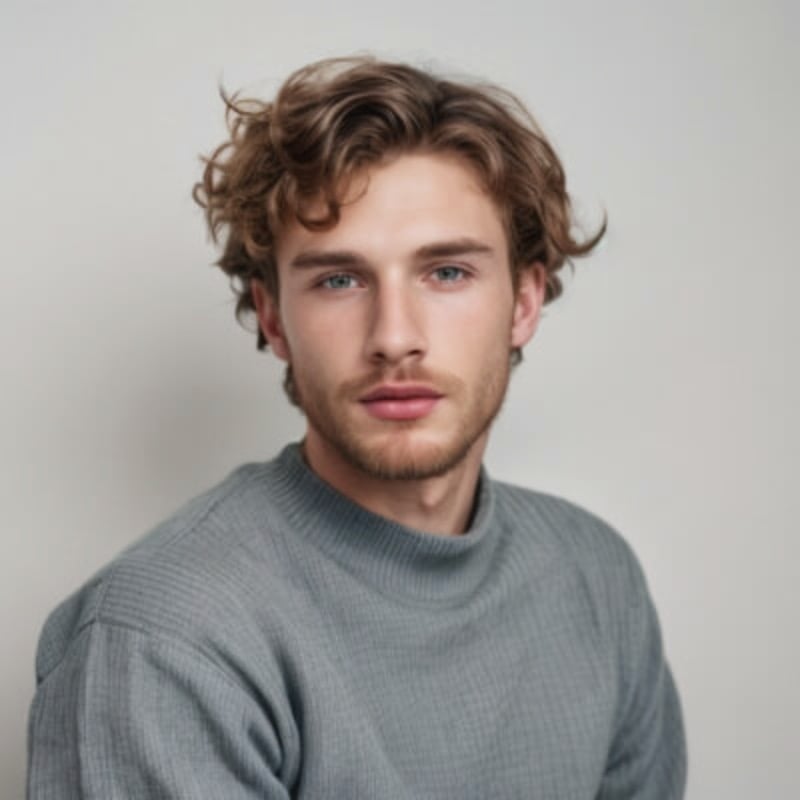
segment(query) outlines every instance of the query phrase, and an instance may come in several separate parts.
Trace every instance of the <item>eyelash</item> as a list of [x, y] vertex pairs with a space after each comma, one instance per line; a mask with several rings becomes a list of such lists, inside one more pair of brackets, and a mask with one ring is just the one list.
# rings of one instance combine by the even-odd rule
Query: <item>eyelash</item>
[[[438, 283], [445, 284], [455, 284], [460, 283], [470, 278], [471, 274], [466, 268], [456, 264], [442, 264], [431, 269], [429, 274], [434, 276], [439, 275]], [[354, 281], [358, 281], [358, 277], [346, 272], [328, 274], [322, 278], [317, 282], [316, 286], [322, 289], [330, 291], [345, 291], [343, 290], [354, 288], [352, 285], [344, 287], [336, 287], [331, 285], [332, 281], [345, 278]], [[455, 271], [457, 275], [449, 279], [441, 279], [441, 273], [446, 270], [449, 271]]]
[[449, 280], [441, 280], [442, 283], [457, 283], [463, 281], [469, 277], [469, 273], [465, 268], [455, 264], [446, 264], [435, 267], [432, 271], [434, 275], [445, 270], [457, 271], [458, 275], [457, 277]]
[[345, 278], [356, 280], [355, 276], [345, 273], [335, 273], [322, 278], [317, 284], [320, 288], [332, 291], [339, 291], [345, 288], [352, 288], [351, 286], [345, 287], [336, 287], [329, 285], [331, 281], [338, 279]]

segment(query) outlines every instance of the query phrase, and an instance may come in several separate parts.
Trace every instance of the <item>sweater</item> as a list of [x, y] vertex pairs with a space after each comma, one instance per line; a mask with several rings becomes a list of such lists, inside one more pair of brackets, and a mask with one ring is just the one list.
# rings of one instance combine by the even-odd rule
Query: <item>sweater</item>
[[319, 800], [501, 800], [515, 798], [546, 800], [670, 800], [684, 795], [686, 757], [680, 701], [663, 650], [659, 624], [642, 570], [626, 542], [597, 517], [561, 499], [493, 481], [482, 468], [470, 528], [460, 536], [440, 536], [408, 528], [365, 510], [332, 488], [306, 467], [299, 445], [290, 445], [268, 463], [243, 465], [122, 553], [51, 613], [40, 636], [28, 733], [28, 796], [30, 800], [175, 798], [213, 800]]

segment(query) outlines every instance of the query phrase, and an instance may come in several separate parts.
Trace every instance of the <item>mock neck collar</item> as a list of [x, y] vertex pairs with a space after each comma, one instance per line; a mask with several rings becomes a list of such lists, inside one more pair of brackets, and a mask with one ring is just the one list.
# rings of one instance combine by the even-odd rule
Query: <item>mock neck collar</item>
[[495, 515], [495, 498], [492, 483], [482, 466], [470, 528], [460, 535], [439, 535], [411, 528], [374, 513], [355, 503], [316, 475], [305, 463], [300, 444], [289, 444], [267, 467], [270, 492], [290, 526], [289, 535], [305, 536], [327, 555], [339, 562], [360, 579], [373, 585], [381, 592], [423, 604], [456, 603], [475, 592], [488, 573], [501, 533]]

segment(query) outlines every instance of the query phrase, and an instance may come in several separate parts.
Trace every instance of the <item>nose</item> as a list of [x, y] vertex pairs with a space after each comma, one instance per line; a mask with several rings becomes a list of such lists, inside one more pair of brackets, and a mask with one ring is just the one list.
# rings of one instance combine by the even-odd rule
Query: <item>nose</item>
[[397, 284], [391, 285], [385, 284], [375, 288], [372, 299], [368, 331], [365, 342], [366, 355], [369, 361], [377, 364], [398, 365], [406, 361], [421, 360], [426, 350], [426, 343], [422, 322], [422, 314], [413, 287]]

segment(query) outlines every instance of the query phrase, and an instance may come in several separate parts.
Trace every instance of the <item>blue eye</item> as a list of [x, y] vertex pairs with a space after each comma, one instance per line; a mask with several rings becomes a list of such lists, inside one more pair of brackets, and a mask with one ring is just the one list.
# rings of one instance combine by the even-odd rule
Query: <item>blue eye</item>
[[346, 274], [334, 274], [323, 279], [320, 284], [323, 288], [337, 290], [348, 289], [353, 288], [356, 284], [355, 278], [353, 276]]
[[453, 283], [464, 279], [466, 275], [466, 271], [460, 267], [452, 265], [445, 265], [435, 269], [434, 273], [438, 280], [445, 283]]

